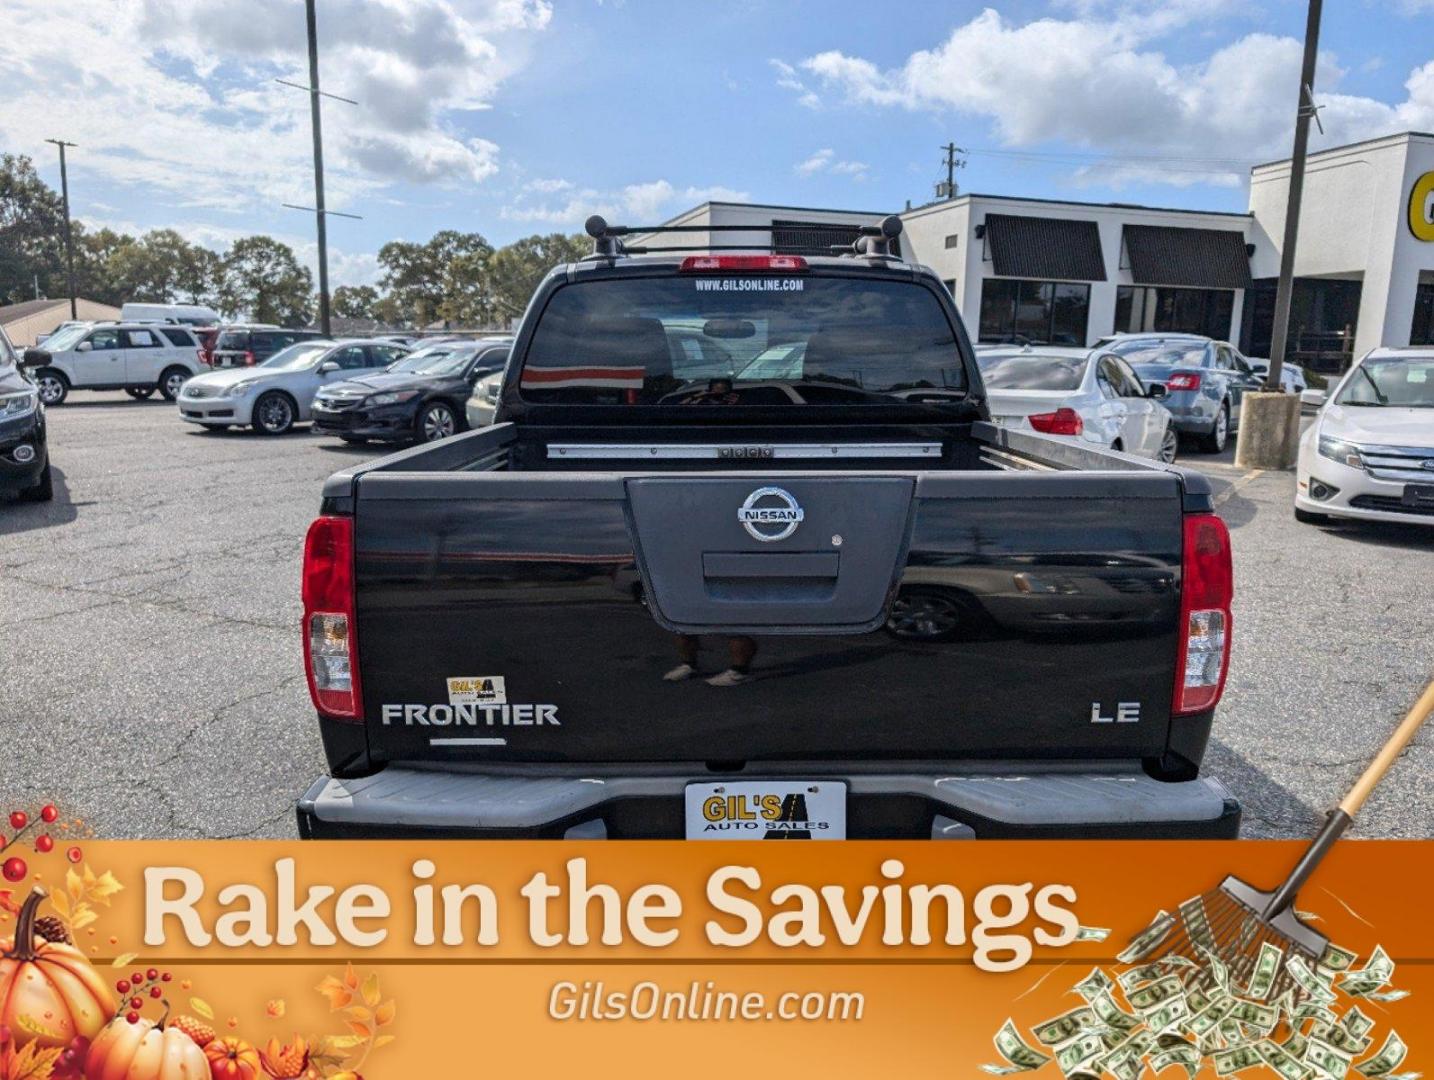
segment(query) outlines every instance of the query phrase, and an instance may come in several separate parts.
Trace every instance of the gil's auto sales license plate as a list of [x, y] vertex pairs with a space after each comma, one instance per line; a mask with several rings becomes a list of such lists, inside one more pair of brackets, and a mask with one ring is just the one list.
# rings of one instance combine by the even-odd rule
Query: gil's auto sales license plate
[[839, 781], [772, 780], [689, 784], [686, 788], [686, 838], [694, 840], [800, 839], [839, 840], [846, 838], [846, 784]]

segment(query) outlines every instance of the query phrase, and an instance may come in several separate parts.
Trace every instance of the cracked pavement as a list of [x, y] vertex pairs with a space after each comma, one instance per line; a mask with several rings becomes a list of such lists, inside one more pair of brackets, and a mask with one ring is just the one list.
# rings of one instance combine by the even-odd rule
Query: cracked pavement
[[[47, 506], [5, 502], [0, 510], [0, 800], [4, 808], [54, 799], [105, 837], [282, 837], [294, 835], [293, 801], [325, 767], [301, 668], [299, 578], [302, 539], [326, 475], [349, 463], [381, 452], [300, 433], [274, 440], [243, 432], [205, 434], [180, 421], [170, 405], [109, 394], [79, 394], [49, 413], [57, 499]], [[1317, 528], [1295, 524], [1290, 512], [1294, 474], [1242, 472], [1227, 453], [1215, 459], [1187, 452], [1181, 461], [1212, 476], [1235, 544], [1235, 645], [1228, 685], [1206, 761], [1206, 771], [1224, 780], [1244, 804], [1246, 837], [1306, 837], [1395, 725], [1434, 671], [1434, 528], [1348, 524]], [[1432, 728], [1410, 749], [1366, 807], [1354, 836], [1434, 837], [1434, 735]]]

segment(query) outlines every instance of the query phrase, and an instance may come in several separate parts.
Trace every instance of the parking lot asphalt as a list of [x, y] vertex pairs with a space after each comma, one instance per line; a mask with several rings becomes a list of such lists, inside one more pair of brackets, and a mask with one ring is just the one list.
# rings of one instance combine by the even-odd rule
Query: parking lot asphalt
[[[206, 434], [178, 420], [172, 404], [132, 401], [119, 393], [78, 395], [49, 414], [57, 498], [48, 506], [5, 502], [0, 513], [0, 808], [57, 800], [101, 835], [121, 837], [280, 837], [294, 835], [293, 802], [325, 766], [301, 668], [299, 570], [303, 532], [317, 511], [321, 480], [343, 465], [383, 452], [301, 432], [277, 440], [242, 432]], [[1396, 526], [1301, 526], [1290, 515], [1294, 474], [1240, 471], [1229, 451], [1216, 459], [1188, 453], [1181, 461], [1210, 475], [1233, 537], [1236, 569], [1235, 646], [1229, 680], [1205, 768], [1226, 782], [1244, 804], [1246, 837], [1305, 837], [1388, 734], [1434, 670], [1434, 529]], [[1434, 837], [1434, 735], [1420, 737], [1368, 805], [1356, 836]]]

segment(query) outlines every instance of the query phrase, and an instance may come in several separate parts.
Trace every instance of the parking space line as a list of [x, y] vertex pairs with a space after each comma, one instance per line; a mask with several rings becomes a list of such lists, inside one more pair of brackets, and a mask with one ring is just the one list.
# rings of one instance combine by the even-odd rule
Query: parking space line
[[1265, 473], [1266, 469], [1254, 469], [1246, 473], [1238, 479], [1232, 482], [1230, 487], [1216, 496], [1213, 501], [1213, 505], [1217, 508], [1257, 478]]

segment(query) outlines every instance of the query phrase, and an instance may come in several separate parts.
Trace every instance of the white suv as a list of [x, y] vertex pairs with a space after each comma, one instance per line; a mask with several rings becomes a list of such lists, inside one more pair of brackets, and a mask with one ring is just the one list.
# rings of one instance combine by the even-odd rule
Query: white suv
[[207, 369], [200, 358], [200, 346], [191, 329], [174, 324], [138, 322], [103, 322], [69, 326], [47, 339], [43, 347], [26, 350], [26, 360], [34, 369], [34, 378], [42, 401], [47, 405], [61, 404], [72, 390], [124, 390], [136, 399], [148, 398], [158, 389], [165, 399], [174, 401], [187, 378]]

